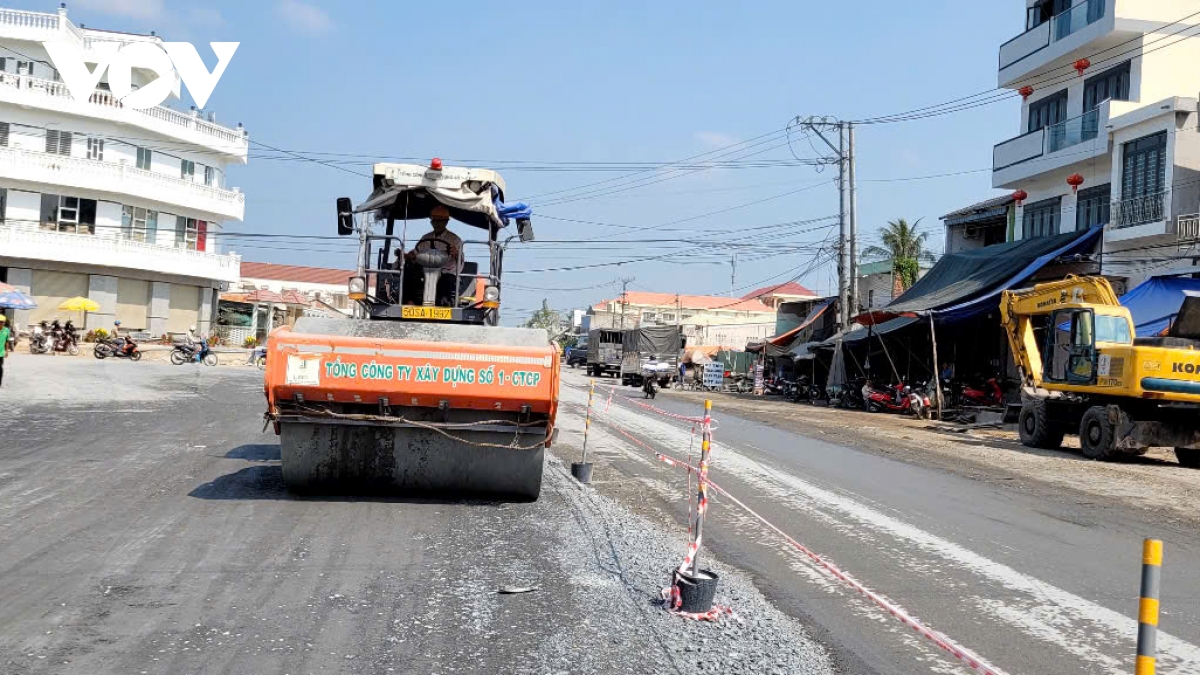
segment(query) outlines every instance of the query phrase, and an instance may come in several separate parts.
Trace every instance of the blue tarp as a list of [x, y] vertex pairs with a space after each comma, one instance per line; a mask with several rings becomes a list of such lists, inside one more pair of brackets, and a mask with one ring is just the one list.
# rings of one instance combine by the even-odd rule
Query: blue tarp
[[901, 316], [927, 315], [932, 312], [939, 323], [951, 323], [997, 309], [1001, 292], [1025, 283], [1041, 268], [1060, 257], [1093, 253], [1103, 231], [1100, 226], [1085, 231], [1027, 239], [946, 255], [924, 276], [901, 296], [885, 307], [855, 318], [861, 323], [880, 323]]
[[1130, 291], [1119, 299], [1121, 304], [1130, 310], [1135, 324], [1137, 337], [1150, 337], [1162, 334], [1167, 330], [1179, 311], [1187, 291], [1200, 292], [1200, 279], [1177, 277], [1153, 277]]

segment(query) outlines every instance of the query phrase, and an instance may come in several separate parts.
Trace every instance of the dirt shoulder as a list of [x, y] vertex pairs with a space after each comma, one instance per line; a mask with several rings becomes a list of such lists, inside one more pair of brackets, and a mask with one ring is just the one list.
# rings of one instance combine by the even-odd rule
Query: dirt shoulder
[[709, 394], [670, 389], [659, 392], [662, 397], [700, 402], [708, 396], [714, 399], [714, 417], [724, 411], [771, 426], [817, 437], [827, 437], [830, 441], [915, 464], [937, 468], [990, 483], [1002, 484], [1015, 489], [1054, 493], [1070, 490], [1075, 495], [1060, 494], [1064, 498], [1086, 499], [1090, 496], [1116, 501], [1135, 509], [1163, 511], [1167, 522], [1189, 521], [1200, 522], [1200, 471], [1180, 467], [1169, 449], [1152, 449], [1146, 456], [1117, 462], [1093, 462], [1079, 455], [1077, 438], [1068, 437], [1061, 451], [1041, 450], [1022, 446], [1014, 428], [953, 433], [944, 425], [894, 415], [874, 414], [737, 394]]

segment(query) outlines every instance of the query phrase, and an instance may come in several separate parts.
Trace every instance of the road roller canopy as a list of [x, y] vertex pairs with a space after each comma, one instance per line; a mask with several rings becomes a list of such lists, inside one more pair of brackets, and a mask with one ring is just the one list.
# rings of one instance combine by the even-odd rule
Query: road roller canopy
[[445, 206], [454, 220], [476, 227], [495, 231], [508, 225], [511, 220], [516, 220], [521, 230], [527, 229], [532, 210], [522, 203], [505, 204], [504, 200], [506, 185], [499, 173], [487, 169], [444, 166], [435, 158], [428, 167], [411, 164], [377, 163], [373, 169], [374, 190], [367, 200], [356, 208], [355, 213], [374, 212], [379, 216], [402, 220], [427, 219], [435, 206]]

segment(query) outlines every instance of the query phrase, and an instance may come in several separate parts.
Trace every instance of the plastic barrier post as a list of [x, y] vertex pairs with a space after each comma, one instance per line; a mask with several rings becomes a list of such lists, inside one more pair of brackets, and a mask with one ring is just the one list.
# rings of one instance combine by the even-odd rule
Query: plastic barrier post
[[585, 420], [585, 427], [583, 441], [582, 454], [581, 463], [587, 463], [587, 444], [591, 418], [595, 385], [595, 381], [591, 379]]
[[585, 428], [583, 433], [582, 452], [581, 462], [572, 463], [571, 470], [573, 476], [581, 483], [590, 483], [592, 469], [592, 465], [587, 461], [587, 446], [591, 420], [595, 385], [595, 380], [593, 379], [590, 384], [587, 408], [585, 418]]
[[1163, 554], [1163, 544], [1161, 540], [1145, 539], [1143, 546], [1143, 561], [1139, 610], [1139, 625], [1135, 675], [1154, 675], [1156, 668], [1156, 643], [1159, 614], [1160, 579]]
[[707, 492], [707, 479], [711, 446], [711, 418], [712, 400], [705, 400], [704, 409], [704, 420], [702, 424], [702, 435], [698, 482], [697, 504], [695, 522], [693, 529], [693, 543], [695, 550], [691, 563], [691, 570], [694, 575], [699, 569], [699, 548], [702, 538], [704, 517], [708, 503]]

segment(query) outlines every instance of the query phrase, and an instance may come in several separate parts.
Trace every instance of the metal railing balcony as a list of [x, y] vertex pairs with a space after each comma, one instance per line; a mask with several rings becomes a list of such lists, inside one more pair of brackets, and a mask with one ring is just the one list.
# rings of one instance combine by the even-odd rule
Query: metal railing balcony
[[[90, 109], [95, 116], [110, 117], [115, 121], [138, 124], [172, 135], [181, 135], [229, 154], [245, 157], [249, 144], [247, 132], [241, 128], [233, 129], [202, 119], [195, 113], [185, 113], [162, 106], [156, 106], [140, 110], [128, 109], [113, 92], [97, 89], [85, 101], [77, 102]], [[59, 106], [75, 101], [63, 82], [10, 73], [0, 73], [0, 97], [24, 105], [36, 104], [40, 100]]]
[[1081, 0], [1069, 9], [1055, 16], [1051, 20], [1050, 36], [1052, 41], [1059, 41], [1098, 21], [1104, 17], [1107, 0]]
[[1094, 108], [1080, 116], [1065, 120], [1048, 128], [1046, 135], [1046, 155], [1097, 138], [1099, 129], [1100, 109]]
[[1129, 227], [1163, 221], [1167, 213], [1167, 208], [1170, 191], [1166, 190], [1119, 200], [1114, 200], [1111, 205], [1110, 226], [1117, 228]]
[[1178, 241], [1191, 242], [1195, 242], [1200, 241], [1200, 214], [1179, 215], [1176, 224], [1176, 233]]

